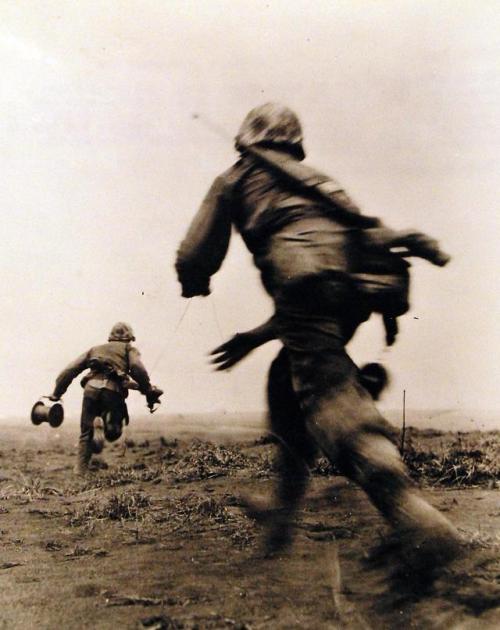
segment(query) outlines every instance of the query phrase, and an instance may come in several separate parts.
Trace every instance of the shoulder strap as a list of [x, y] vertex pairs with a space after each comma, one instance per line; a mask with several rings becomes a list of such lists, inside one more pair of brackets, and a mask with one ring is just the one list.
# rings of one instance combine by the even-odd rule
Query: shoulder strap
[[347, 197], [341, 185], [330, 177], [311, 167], [304, 164], [286, 153], [253, 145], [244, 148], [252, 157], [261, 164], [283, 176], [310, 194], [320, 198], [332, 211], [336, 219], [353, 226], [363, 228], [374, 227], [380, 225], [378, 218], [362, 215], [359, 210]]

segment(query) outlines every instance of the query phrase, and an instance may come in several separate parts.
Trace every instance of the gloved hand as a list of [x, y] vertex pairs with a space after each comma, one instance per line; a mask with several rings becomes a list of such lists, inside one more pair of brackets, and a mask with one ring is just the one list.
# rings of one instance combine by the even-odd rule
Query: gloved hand
[[210, 293], [210, 279], [191, 279], [189, 282], [187, 281], [182, 282], [182, 297], [189, 298], [199, 296], [208, 296]]
[[249, 333], [238, 333], [226, 342], [211, 351], [210, 355], [212, 356], [211, 363], [217, 366], [216, 369], [218, 371], [227, 370], [240, 361], [256, 347], [260, 343]]
[[60, 400], [60, 396], [50, 395], [46, 397], [53, 402], [56, 402]]
[[410, 254], [427, 260], [433, 264], [439, 266], [444, 266], [451, 260], [450, 256], [441, 250], [438, 241], [431, 237], [423, 233], [415, 232], [408, 235], [404, 244], [407, 247]]
[[444, 266], [450, 261], [451, 257], [441, 250], [437, 240], [423, 233], [413, 229], [397, 231], [384, 227], [365, 230], [363, 234], [365, 244], [369, 247], [392, 249], [391, 248], [404, 248], [408, 251], [402, 255], [420, 257], [438, 266]]
[[146, 394], [147, 405], [150, 411], [150, 413], [154, 413], [156, 409], [155, 405], [161, 404], [160, 399], [164, 392], [156, 386], [152, 386]]

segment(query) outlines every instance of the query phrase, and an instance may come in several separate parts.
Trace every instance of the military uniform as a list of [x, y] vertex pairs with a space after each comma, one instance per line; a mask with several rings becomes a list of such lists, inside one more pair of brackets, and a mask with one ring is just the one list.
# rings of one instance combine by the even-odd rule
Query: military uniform
[[[354, 203], [334, 180], [300, 165], [304, 154], [300, 124], [294, 113], [281, 106], [268, 104], [249, 113], [236, 139], [236, 146], [242, 155], [236, 164], [215, 180], [179, 249], [176, 266], [184, 297], [209, 294], [210, 277], [221, 265], [228, 247], [232, 224], [240, 232], [261, 274], [263, 285], [274, 300], [273, 325], [286, 350], [295, 397], [299, 404], [307, 434], [344, 473], [363, 487], [374, 504], [395, 528], [419, 533], [418, 539], [440, 540], [455, 536], [455, 531], [445, 518], [415, 494], [393, 440], [394, 429], [379, 413], [372, 398], [360, 382], [357, 368], [346, 353], [345, 345], [358, 326], [369, 317], [373, 307], [360, 290], [356, 277], [363, 274], [363, 228], [382, 228], [380, 221], [363, 217]], [[273, 366], [276, 372], [282, 358]]]
[[130, 344], [135, 339], [131, 326], [121, 322], [114, 325], [110, 333], [108, 343], [92, 347], [67, 366], [57, 377], [55, 387], [51, 398], [58, 399], [63, 395], [73, 380], [87, 368], [91, 371], [81, 380], [84, 391], [82, 406], [78, 452], [77, 472], [83, 473], [87, 470], [92, 453], [92, 442], [94, 435], [94, 422], [97, 417], [102, 417], [104, 424], [104, 435], [108, 441], [114, 441], [121, 436], [123, 423], [128, 417], [125, 399], [128, 392], [124, 385], [129, 376], [136, 382], [141, 393], [147, 396], [152, 389], [147, 371], [142, 363], [139, 351]]

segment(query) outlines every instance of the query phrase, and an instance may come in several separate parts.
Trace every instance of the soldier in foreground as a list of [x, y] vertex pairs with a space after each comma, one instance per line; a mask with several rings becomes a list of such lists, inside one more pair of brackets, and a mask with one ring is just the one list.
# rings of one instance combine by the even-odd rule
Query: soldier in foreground
[[[301, 126], [295, 114], [287, 108], [271, 103], [251, 110], [235, 138], [240, 157], [236, 164], [215, 180], [179, 249], [176, 266], [184, 297], [210, 294], [210, 277], [220, 268], [228, 248], [232, 224], [239, 231], [261, 273], [263, 285], [274, 301], [273, 333], [284, 345], [291, 376], [292, 391], [300, 412], [307, 441], [322, 450], [346, 476], [360, 485], [399, 537], [406, 549], [415, 550], [424, 563], [430, 558], [437, 563], [451, 559], [458, 550], [459, 536], [449, 521], [422, 498], [410, 481], [393, 439], [395, 430], [377, 411], [372, 397], [358, 378], [358, 370], [345, 351], [345, 345], [359, 325], [378, 309], [377, 303], [384, 292], [363, 281], [374, 272], [382, 275], [393, 248], [403, 248], [410, 255], [417, 255], [441, 266], [448, 260], [432, 239], [416, 231], [396, 232], [383, 226], [379, 220], [363, 215], [337, 182], [300, 162], [304, 157]], [[384, 319], [389, 342], [397, 332], [396, 317], [407, 309], [390, 290], [384, 295]], [[398, 254], [389, 264], [390, 273], [406, 283], [409, 275]], [[273, 534], [273, 543], [278, 548], [288, 541], [288, 526], [285, 519]]]
[[135, 338], [131, 325], [119, 321], [112, 328], [108, 338], [108, 343], [92, 347], [67, 366], [57, 377], [55, 387], [52, 394], [49, 398], [54, 401], [59, 400], [76, 377], [87, 368], [91, 371], [80, 381], [84, 389], [77, 460], [75, 473], [82, 475], [88, 472], [90, 460], [93, 452], [101, 452], [104, 441], [100, 434], [104, 432], [104, 438], [111, 442], [116, 440], [121, 436], [124, 422], [128, 424], [128, 413], [125, 400], [128, 394], [128, 389], [138, 389], [146, 397], [149, 409], [153, 410], [163, 392], [159, 389], [151, 385], [149, 376], [141, 360], [139, 351], [131, 345]]
[[[318, 448], [307, 431], [304, 418], [294, 392], [290, 364], [286, 348], [282, 348], [272, 363], [268, 376], [267, 393], [270, 429], [278, 440], [280, 478], [277, 489], [275, 505], [268, 507], [260, 506], [250, 499], [246, 500], [248, 513], [268, 526], [266, 547], [270, 553], [287, 545], [291, 539], [291, 520], [306, 487], [309, 470], [313, 465]], [[361, 321], [360, 312], [367, 320], [372, 313], [381, 315], [384, 324], [386, 345], [394, 345], [398, 332], [398, 317], [409, 309], [409, 266], [402, 254], [394, 252], [387, 246], [378, 252], [367, 249], [364, 253], [364, 270], [370, 272], [352, 274], [358, 292], [356, 307], [358, 315], [352, 314], [351, 325], [345, 328], [344, 345], [350, 341]], [[218, 371], [230, 369], [258, 347], [278, 337], [275, 319], [272, 317], [260, 326], [236, 335], [212, 351], [212, 362]], [[361, 385], [376, 402], [388, 383], [388, 373], [380, 363], [368, 363], [358, 370], [357, 377]], [[427, 244], [427, 254], [434, 250], [434, 257], [443, 256], [436, 244], [429, 240]], [[364, 237], [365, 243], [370, 240], [373, 230], [366, 228]], [[404, 242], [400, 235], [398, 239], [399, 246]], [[392, 438], [396, 444], [396, 431]], [[406, 257], [412, 255], [407, 250]]]

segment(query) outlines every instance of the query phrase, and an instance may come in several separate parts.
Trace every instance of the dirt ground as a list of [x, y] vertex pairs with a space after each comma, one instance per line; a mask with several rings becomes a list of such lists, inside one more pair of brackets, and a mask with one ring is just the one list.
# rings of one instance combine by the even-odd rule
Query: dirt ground
[[129, 432], [127, 442], [107, 446], [101, 458], [108, 467], [97, 470], [90, 479], [82, 480], [72, 476], [77, 435], [73, 427], [65, 425], [58, 432], [46, 426], [6, 429], [0, 455], [0, 628], [288, 628], [500, 628], [500, 565], [499, 550], [500, 494], [494, 483], [468, 488], [425, 487], [424, 493], [433, 504], [444, 510], [469, 541], [466, 558], [448, 568], [425, 595], [388, 581], [388, 567], [367, 567], [365, 555], [385, 532], [383, 522], [362, 493], [341, 477], [313, 474], [307, 497], [295, 523], [295, 539], [291, 550], [270, 560], [262, 552], [262, 529], [245, 516], [240, 497], [241, 493], [270, 497], [276, 476], [272, 462], [274, 445], [250, 438], [238, 443], [179, 439], [155, 426]]

